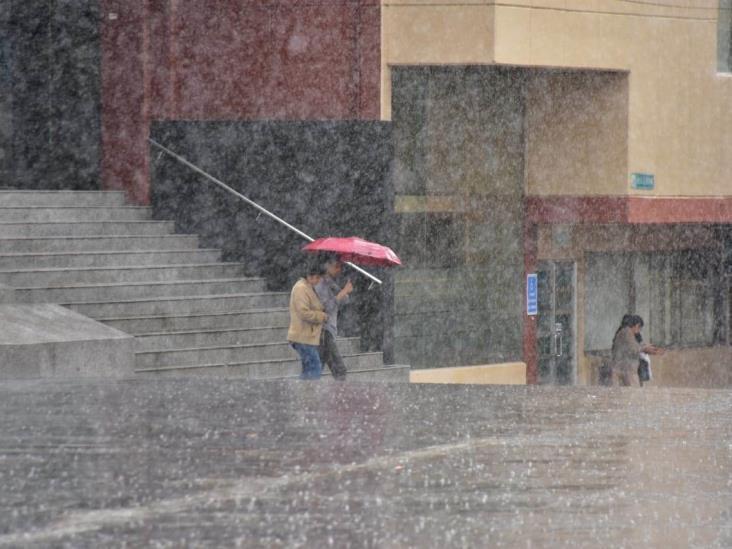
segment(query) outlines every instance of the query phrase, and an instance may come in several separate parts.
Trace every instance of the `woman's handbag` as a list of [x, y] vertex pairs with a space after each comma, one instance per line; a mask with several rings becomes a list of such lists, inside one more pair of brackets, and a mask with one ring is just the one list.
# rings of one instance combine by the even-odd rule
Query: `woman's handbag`
[[650, 359], [647, 354], [641, 352], [640, 362], [638, 368], [638, 374], [640, 382], [646, 382], [652, 380], [652, 374], [650, 364]]

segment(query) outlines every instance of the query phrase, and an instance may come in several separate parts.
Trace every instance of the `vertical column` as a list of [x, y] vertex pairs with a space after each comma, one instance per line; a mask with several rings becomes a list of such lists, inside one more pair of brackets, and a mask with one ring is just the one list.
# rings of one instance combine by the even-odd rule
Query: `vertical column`
[[0, 185], [13, 181], [14, 175], [11, 161], [12, 157], [13, 121], [12, 107], [13, 103], [12, 84], [13, 80], [12, 71], [12, 49], [10, 37], [10, 24], [11, 2], [0, 2]]
[[727, 274], [732, 258], [732, 229], [727, 225], [715, 226], [716, 240], [719, 244], [719, 248], [715, 250], [716, 254], [712, 257], [713, 311], [714, 325], [713, 344], [729, 344], [729, 320], [729, 284]]
[[380, 90], [381, 80], [380, 76], [381, 58], [381, 11], [380, 0], [361, 0], [358, 16], [358, 88], [359, 108], [355, 116], [360, 119], [371, 120], [380, 120]]
[[144, 204], [148, 203], [148, 147], [146, 139], [148, 135], [149, 118], [145, 94], [146, 84], [146, 73], [144, 65], [146, 15], [149, 9], [147, 0], [143, 2], [130, 2], [126, 0], [101, 0], [102, 87], [102, 179], [104, 188], [126, 190], [129, 198], [135, 203]]
[[3, 79], [7, 78], [8, 93], [3, 95], [12, 115], [12, 128], [8, 137], [13, 185], [27, 188], [97, 188], [99, 178], [99, 42], [97, 6], [93, 0], [79, 0], [68, 4], [54, 0], [15, 0], [2, 2], [6, 20], [2, 42]]
[[523, 239], [524, 265], [523, 320], [523, 359], [527, 367], [526, 374], [528, 384], [536, 384], [538, 380], [537, 334], [537, 316], [530, 316], [526, 314], [527, 308], [527, 298], [525, 288], [527, 274], [535, 272], [537, 266], [538, 244], [538, 226], [530, 220], [527, 212], [524, 222]]

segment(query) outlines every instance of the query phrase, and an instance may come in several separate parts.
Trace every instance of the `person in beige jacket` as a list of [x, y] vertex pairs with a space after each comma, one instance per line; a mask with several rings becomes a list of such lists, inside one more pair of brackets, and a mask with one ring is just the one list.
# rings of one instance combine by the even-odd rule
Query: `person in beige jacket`
[[299, 356], [302, 364], [302, 371], [300, 378], [304, 380], [319, 379], [321, 375], [322, 367], [319, 355], [319, 346], [322, 328], [328, 318], [314, 288], [324, 273], [322, 265], [313, 263], [308, 269], [306, 277], [298, 280], [292, 288], [289, 305], [290, 321], [287, 337], [289, 343]]
[[641, 351], [650, 354], [662, 354], [664, 350], [653, 345], [643, 345], [637, 341], [636, 336], [641, 330], [644, 324], [643, 319], [637, 315], [624, 315], [620, 326], [616, 332], [612, 342], [611, 361], [613, 384], [624, 386], [639, 386], [638, 369]]

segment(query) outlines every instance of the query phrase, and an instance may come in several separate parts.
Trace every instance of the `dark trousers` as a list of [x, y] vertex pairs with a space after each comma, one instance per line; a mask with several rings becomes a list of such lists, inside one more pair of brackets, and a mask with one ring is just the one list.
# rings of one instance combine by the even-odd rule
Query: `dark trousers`
[[327, 364], [334, 378], [338, 380], [344, 380], [346, 376], [347, 370], [336, 344], [335, 338], [332, 333], [323, 328], [319, 348], [320, 359], [322, 364]]

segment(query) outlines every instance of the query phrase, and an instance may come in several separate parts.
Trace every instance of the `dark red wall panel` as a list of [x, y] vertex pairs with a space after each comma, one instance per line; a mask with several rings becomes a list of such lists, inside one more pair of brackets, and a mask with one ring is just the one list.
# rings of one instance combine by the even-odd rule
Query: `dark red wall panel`
[[380, 7], [376, 0], [247, 1], [243, 0], [103, 0], [103, 175], [106, 188], [125, 188], [136, 202], [147, 202], [148, 171], [145, 140], [151, 120], [256, 120], [379, 119], [380, 106]]
[[205, 0], [193, 2], [179, 2], [174, 18], [174, 34], [170, 70], [174, 92], [170, 109], [171, 119], [243, 119], [255, 117], [262, 110], [259, 105], [271, 100], [266, 93], [268, 66], [271, 60], [269, 9], [248, 4]]
[[144, 7], [142, 2], [130, 2], [126, 0], [102, 0], [101, 42], [102, 46], [102, 166], [103, 187], [109, 189], [125, 189], [132, 201], [146, 203], [148, 194], [147, 151], [148, 118], [146, 104], [144, 67], [145, 27]]
[[372, 119], [380, 119], [381, 61], [381, 16], [379, 0], [365, 1], [359, 8], [358, 18], [360, 40], [358, 42], [359, 61], [357, 78], [359, 83], [359, 118]]

